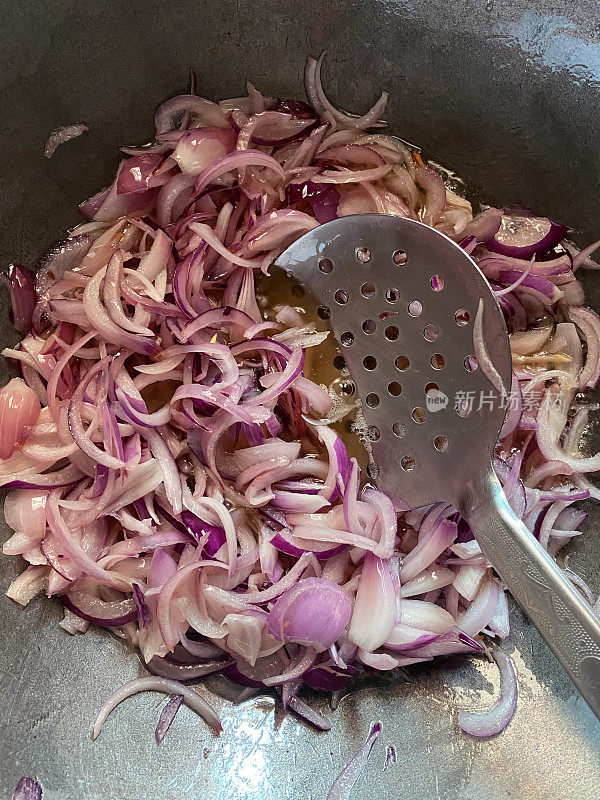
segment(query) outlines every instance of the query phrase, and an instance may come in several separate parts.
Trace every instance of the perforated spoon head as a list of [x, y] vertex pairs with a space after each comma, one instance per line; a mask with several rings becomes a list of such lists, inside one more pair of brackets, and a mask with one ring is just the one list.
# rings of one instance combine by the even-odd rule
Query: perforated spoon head
[[506, 388], [511, 389], [511, 362], [509, 342], [503, 314], [487, 280], [467, 253], [447, 236], [419, 222], [387, 215], [367, 214], [340, 218], [308, 232], [288, 248], [275, 262], [330, 309], [330, 323], [356, 387], [369, 432], [375, 468], [371, 475], [378, 487], [415, 507], [442, 500], [458, 505], [465, 492], [483, 481], [506, 413], [506, 403], [477, 364], [473, 350], [473, 325], [482, 300], [485, 346]]

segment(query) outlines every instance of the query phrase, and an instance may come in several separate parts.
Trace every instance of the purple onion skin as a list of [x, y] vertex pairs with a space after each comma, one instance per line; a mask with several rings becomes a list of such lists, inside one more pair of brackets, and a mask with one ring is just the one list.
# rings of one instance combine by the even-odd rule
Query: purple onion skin
[[337, 584], [324, 578], [305, 578], [289, 588], [276, 600], [269, 614], [268, 627], [271, 634], [280, 640], [296, 642], [325, 649], [335, 643], [350, 621], [352, 607], [349, 598]]
[[103, 627], [119, 627], [133, 621], [137, 620], [139, 612], [135, 609], [123, 616], [111, 619], [104, 619], [92, 616], [82, 611], [65, 595], [58, 597], [65, 607], [77, 616], [95, 625]]
[[296, 118], [303, 119], [310, 119], [318, 116], [314, 110], [306, 102], [287, 99], [280, 101], [275, 109], [276, 111], [290, 114]]
[[260, 688], [265, 686], [262, 683], [249, 678], [244, 675], [240, 672], [235, 664], [231, 664], [220, 671], [227, 678], [234, 683], [249, 688]]
[[[559, 223], [551, 221], [551, 225], [549, 231], [540, 240], [529, 245], [521, 246], [515, 246], [501, 242], [494, 237], [485, 242], [487, 249], [491, 251], [505, 256], [524, 259], [528, 259], [535, 255], [545, 254], [555, 248], [558, 243], [567, 235], [569, 228]], [[523, 216], [527, 217], [532, 216], [530, 213], [524, 214], [521, 213], [516, 216]]]
[[204, 552], [212, 558], [226, 541], [225, 531], [222, 527], [210, 525], [206, 523], [188, 511], [184, 510], [180, 516], [186, 528], [187, 532], [197, 540], [207, 532], [209, 536], [204, 547]]
[[19, 264], [10, 264], [7, 273], [1, 276], [2, 281], [9, 289], [12, 307], [13, 325], [20, 334], [26, 335], [31, 329], [33, 313], [36, 302], [36, 296], [33, 273]]
[[317, 691], [324, 692], [330, 692], [339, 691], [345, 688], [349, 681], [351, 676], [341, 674], [319, 667], [310, 670], [304, 674], [303, 679], [306, 684]]
[[42, 800], [42, 787], [37, 781], [29, 777], [22, 777], [19, 781], [12, 796], [12, 800]]

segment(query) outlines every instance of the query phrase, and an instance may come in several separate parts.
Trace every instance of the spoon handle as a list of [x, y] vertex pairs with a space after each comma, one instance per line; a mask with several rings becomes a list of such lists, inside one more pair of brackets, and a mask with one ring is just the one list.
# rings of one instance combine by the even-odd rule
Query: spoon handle
[[600, 620], [557, 565], [522, 522], [516, 516], [507, 502], [498, 479], [490, 468], [484, 486], [464, 500], [462, 511], [470, 524], [484, 553], [507, 586], [513, 596], [546, 641], [596, 715], [600, 720]]

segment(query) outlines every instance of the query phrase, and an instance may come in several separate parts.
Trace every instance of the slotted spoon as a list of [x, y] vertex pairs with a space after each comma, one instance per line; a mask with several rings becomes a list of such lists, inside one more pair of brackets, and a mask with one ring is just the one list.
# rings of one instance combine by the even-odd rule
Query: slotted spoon
[[526, 614], [537, 627], [594, 712], [600, 719], [600, 622], [562, 572], [510, 508], [490, 462], [506, 414], [505, 404], [473, 357], [473, 326], [481, 300], [483, 304], [483, 328], [487, 352], [505, 387], [511, 387], [511, 359], [509, 341], [503, 315], [488, 282], [468, 254], [446, 236], [421, 223], [387, 215], [367, 214], [342, 218], [323, 225], [300, 237], [275, 262], [308, 289], [328, 311], [331, 325], [356, 386], [370, 434], [375, 470], [371, 475], [378, 487], [416, 507], [443, 500], [454, 505], [470, 524], [483, 551]]

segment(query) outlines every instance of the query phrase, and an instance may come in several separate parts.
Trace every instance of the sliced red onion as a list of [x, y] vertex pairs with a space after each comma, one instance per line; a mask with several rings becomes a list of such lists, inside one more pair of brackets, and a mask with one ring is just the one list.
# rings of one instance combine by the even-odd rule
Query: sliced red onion
[[401, 581], [405, 583], [415, 577], [436, 560], [445, 549], [451, 546], [456, 539], [457, 531], [456, 524], [441, 518], [419, 542], [411, 552], [404, 558], [400, 574]]
[[95, 722], [92, 733], [92, 739], [95, 740], [100, 733], [105, 722], [112, 710], [121, 702], [134, 694], [144, 691], [156, 691], [177, 696], [182, 696], [184, 703], [199, 714], [212, 728], [218, 732], [222, 730], [220, 720], [215, 710], [207, 702], [204, 698], [192, 689], [175, 681], [157, 677], [143, 677], [131, 681], [125, 684], [113, 693], [107, 700], [101, 710]]
[[20, 334], [27, 334], [31, 328], [36, 298], [33, 273], [18, 264], [10, 264], [7, 273], [1, 273], [0, 278], [5, 286], [9, 289], [12, 309], [13, 326]]
[[226, 173], [236, 170], [244, 169], [249, 166], [257, 166], [266, 167], [270, 169], [283, 180], [285, 178], [285, 174], [280, 164], [270, 156], [257, 150], [248, 149], [243, 151], [232, 153], [222, 158], [214, 164], [203, 170], [198, 177], [195, 184], [195, 190], [196, 194], [200, 194], [209, 184]]
[[327, 795], [326, 800], [349, 800], [350, 794], [360, 775], [365, 766], [372, 749], [380, 734], [382, 729], [382, 722], [372, 723], [369, 735], [366, 741], [356, 754], [346, 765], [333, 783]]
[[175, 695], [169, 699], [163, 708], [155, 730], [155, 738], [157, 745], [160, 745], [171, 725], [183, 700], [183, 695]]
[[[137, 619], [139, 613], [131, 600], [119, 602], [108, 602], [102, 601], [97, 598], [88, 597], [84, 599], [83, 595], [74, 594], [70, 595], [64, 595], [59, 598], [65, 607], [77, 616], [93, 624], [104, 627], [120, 627]], [[81, 607], [84, 602], [88, 611]]]
[[505, 591], [501, 589], [499, 596], [497, 605], [493, 616], [487, 626], [491, 631], [501, 638], [505, 638], [510, 633], [509, 611], [507, 595]]
[[595, 386], [600, 378], [600, 318], [593, 310], [585, 308], [571, 307], [568, 312], [570, 319], [582, 332], [587, 344], [587, 352], [585, 365], [579, 375], [579, 384], [582, 389]]
[[538, 445], [544, 457], [550, 461], [560, 461], [572, 469], [574, 473], [593, 472], [600, 470], [600, 454], [592, 457], [573, 458], [560, 447], [559, 440], [566, 426], [568, 410], [560, 395], [555, 395], [547, 389], [539, 409], [537, 419], [538, 423], [537, 438]]
[[55, 282], [62, 279], [66, 271], [76, 269], [91, 248], [93, 240], [89, 234], [81, 233], [54, 244], [40, 259], [36, 267], [35, 286], [38, 297], [42, 298]]
[[307, 721], [320, 731], [329, 731], [332, 726], [331, 721], [326, 717], [313, 709], [301, 699], [297, 697], [292, 697], [289, 701], [288, 706], [303, 719]]
[[309, 202], [315, 216], [320, 224], [325, 223], [337, 218], [337, 211], [340, 200], [340, 193], [333, 187], [316, 184], [311, 181], [307, 181], [300, 184], [289, 184], [287, 192], [287, 198], [289, 203], [293, 204], [305, 199]]
[[192, 176], [197, 176], [204, 170], [221, 159], [235, 148], [235, 134], [233, 130], [220, 127], [203, 127], [188, 131], [179, 140], [171, 157], [175, 160], [184, 174]]
[[488, 242], [498, 231], [502, 222], [503, 214], [501, 210], [496, 208], [490, 208], [481, 212], [470, 221], [466, 225], [460, 233], [461, 238], [465, 238], [470, 236], [474, 236], [477, 242]]
[[335, 643], [349, 622], [351, 613], [351, 604], [349, 598], [337, 584], [322, 578], [305, 578], [279, 596], [270, 611], [268, 625], [269, 630], [278, 640], [295, 642], [311, 647], [321, 653]]
[[502, 397], [506, 396], [506, 391], [501, 377], [491, 360], [486, 347], [483, 324], [483, 315], [484, 311], [483, 300], [480, 298], [477, 312], [473, 328], [473, 343], [475, 356], [480, 367], [494, 388], [499, 392]]
[[[325, 338], [292, 307], [274, 308], [258, 282], [277, 255], [305, 232], [340, 214], [377, 212], [422, 219], [459, 239], [491, 282], [507, 320], [517, 364], [512, 377], [512, 396], [495, 465], [509, 504], [553, 555], [578, 532], [585, 513], [568, 505], [599, 493], [581, 474], [600, 466], [599, 456], [578, 458], [577, 443], [588, 415], [582, 406], [568, 425], [567, 412], [577, 389], [592, 387], [600, 375], [600, 321], [583, 306], [583, 287], [573, 278], [576, 267], [587, 266], [595, 245], [580, 252], [561, 239], [562, 251], [547, 248], [558, 227], [524, 209], [488, 209], [474, 218], [411, 147], [392, 137], [361, 133], [366, 124], [377, 124], [386, 98], [360, 119], [331, 107], [320, 84], [320, 62], [307, 62], [307, 89], [315, 109], [265, 98], [250, 85], [247, 97], [215, 105], [191, 93], [168, 101], [157, 113], [157, 144], [129, 149], [109, 187], [81, 206], [89, 221], [43, 259], [35, 279], [36, 305], [27, 273], [13, 306], [17, 327], [28, 333], [19, 349], [4, 351], [22, 367], [22, 382], [39, 415], [33, 429], [1, 412], [11, 450], [0, 463], [0, 483], [26, 490], [8, 495], [5, 516], [16, 532], [4, 552], [23, 555], [29, 566], [7, 593], [22, 605], [43, 590], [72, 604], [65, 627], [74, 633], [93, 623], [119, 628], [158, 677], [185, 681], [220, 670], [252, 689], [273, 684], [287, 706], [323, 730], [331, 725], [296, 696], [302, 684], [337, 694], [359, 669], [389, 670], [452, 653], [481, 653], [478, 632], [504, 637], [509, 631], [508, 603], [467, 524], [445, 503], [413, 512], [373, 488], [360, 489], [360, 469], [331, 425], [331, 396], [302, 374], [306, 350]], [[473, 340], [479, 365], [499, 391], [503, 384], [486, 351], [481, 308], [475, 320]], [[493, 248], [505, 235], [509, 216], [534, 240], [516, 242], [536, 253], [504, 255]], [[565, 368], [544, 368], [554, 357]], [[205, 638], [192, 642], [189, 626]], [[571, 579], [593, 600], [577, 576]], [[545, 391], [539, 410], [535, 391]]]
[[303, 677], [303, 681], [312, 688], [318, 691], [325, 692], [332, 692], [339, 691], [345, 687], [352, 676], [357, 674], [358, 670], [354, 666], [341, 671], [339, 668], [323, 667], [317, 667], [305, 673]]
[[150, 182], [153, 175], [163, 161], [163, 155], [150, 153], [136, 156], [133, 156], [125, 162], [119, 173], [116, 185], [116, 193], [120, 195], [143, 191], [147, 190], [150, 186]]
[[551, 303], [554, 303], [563, 297], [561, 290], [550, 281], [543, 276], [530, 274], [524, 274], [514, 270], [503, 270], [498, 274], [497, 279], [500, 284], [509, 286], [512, 291], [519, 286], [522, 290], [528, 288], [532, 289], [547, 297]]
[[49, 159], [60, 145], [73, 139], [81, 135], [89, 130], [89, 126], [85, 123], [78, 123], [60, 127], [56, 129], [51, 133], [46, 142], [44, 148], [44, 156]]
[[514, 355], [527, 355], [535, 353], [543, 349], [545, 344], [548, 342], [552, 333], [552, 326], [546, 326], [542, 328], [533, 329], [526, 331], [512, 333], [509, 337], [510, 341], [511, 351]]
[[273, 546], [279, 551], [298, 558], [304, 553], [311, 552], [320, 560], [325, 560], [334, 557], [346, 549], [346, 545], [340, 545], [332, 547], [326, 543], [315, 540], [309, 540], [296, 537], [292, 531], [284, 528], [280, 532], [275, 534], [270, 541]]
[[422, 219], [425, 224], [431, 225], [435, 225], [446, 206], [446, 188], [442, 177], [432, 169], [423, 165], [418, 165], [415, 169], [414, 179], [425, 194], [425, 201], [421, 213]]
[[150, 610], [144, 599], [144, 596], [142, 591], [138, 585], [134, 583], [132, 587], [133, 595], [133, 599], [136, 607], [138, 622], [140, 628], [146, 628], [150, 623]]
[[197, 541], [208, 534], [207, 538], [204, 545], [204, 552], [211, 557], [217, 553], [226, 541], [225, 529], [220, 526], [211, 525], [200, 519], [187, 510], [183, 510], [180, 516], [185, 527]]
[[248, 677], [241, 672], [234, 663], [222, 669], [222, 674], [227, 678], [237, 684], [251, 688], [262, 688], [263, 685], [262, 681], [255, 680]]
[[518, 427], [522, 417], [523, 411], [523, 397], [519, 382], [513, 371], [510, 398], [507, 413], [501, 430], [499, 436], [500, 441], [509, 435]]
[[469, 636], [474, 636], [487, 627], [490, 621], [494, 616], [498, 603], [500, 591], [499, 584], [495, 579], [490, 577], [482, 584], [476, 597], [467, 610], [460, 615], [457, 624], [461, 631]]
[[19, 781], [12, 796], [12, 800], [42, 800], [42, 787], [37, 781], [29, 777], [22, 777]]
[[228, 656], [225, 653], [223, 657], [210, 661], [204, 661], [200, 663], [184, 664], [172, 663], [163, 658], [155, 657], [146, 663], [147, 670], [157, 676], [171, 680], [186, 681], [190, 681], [222, 671], [227, 661]]
[[367, 652], [371, 652], [381, 646], [389, 637], [395, 621], [396, 611], [396, 592], [388, 564], [371, 553], [366, 553], [348, 633], [350, 640]]
[[[46, 506], [46, 513], [49, 527], [59, 544], [64, 554], [88, 576], [105, 585], [111, 586], [117, 589], [122, 589], [126, 583], [114, 573], [109, 572], [100, 566], [82, 547], [66, 524], [60, 512], [57, 490], [53, 490], [49, 495]], [[69, 609], [76, 613], [74, 608]]]
[[213, 125], [225, 128], [230, 127], [226, 115], [216, 104], [195, 95], [189, 95], [180, 95], [165, 102], [156, 111], [154, 120], [157, 134], [162, 134], [169, 131], [177, 130], [177, 120], [181, 121], [185, 115], [191, 128], [194, 122], [197, 125]]
[[445, 634], [453, 627], [454, 621], [451, 615], [444, 609], [440, 606], [434, 603], [423, 600], [410, 600], [397, 598], [398, 619], [405, 625], [415, 628], [425, 628], [436, 634]]
[[454, 588], [465, 600], [472, 601], [478, 592], [480, 585], [486, 573], [486, 566], [482, 566], [464, 565], [459, 568], [456, 578], [453, 583]]
[[417, 650], [429, 644], [439, 637], [435, 634], [428, 631], [408, 626], [401, 623], [396, 623], [390, 634], [384, 644], [386, 648], [396, 651], [410, 651]]
[[498, 665], [500, 672], [500, 695], [494, 706], [488, 712], [476, 712], [460, 710], [458, 716], [459, 725], [464, 732], [477, 737], [488, 737], [496, 735], [504, 730], [510, 722], [515, 714], [517, 701], [517, 678], [512, 661], [502, 650], [494, 649], [492, 655]]
[[372, 108], [362, 117], [355, 117], [335, 108], [326, 97], [321, 84], [321, 67], [325, 54], [325, 50], [317, 61], [309, 57], [306, 62], [305, 75], [305, 89], [310, 103], [315, 109], [320, 114], [325, 118], [330, 117], [342, 128], [365, 130], [371, 127], [380, 127], [386, 124], [378, 119], [384, 113], [389, 96], [387, 92], [383, 92], [380, 98]]
[[500, 226], [496, 234], [485, 242], [488, 249], [506, 256], [524, 259], [529, 259], [534, 255], [547, 253], [551, 250], [567, 235], [569, 228], [546, 218], [505, 214], [502, 218]]
[[[250, 122], [253, 127], [251, 138], [252, 144], [269, 147], [285, 145], [307, 135], [318, 125], [318, 121], [310, 116], [310, 110], [307, 105], [309, 116], [298, 116], [279, 111], [263, 111], [252, 115]], [[234, 113], [228, 116], [233, 127], [238, 133], [244, 129], [238, 124], [236, 114]], [[254, 130], [259, 130], [258, 136]]]

